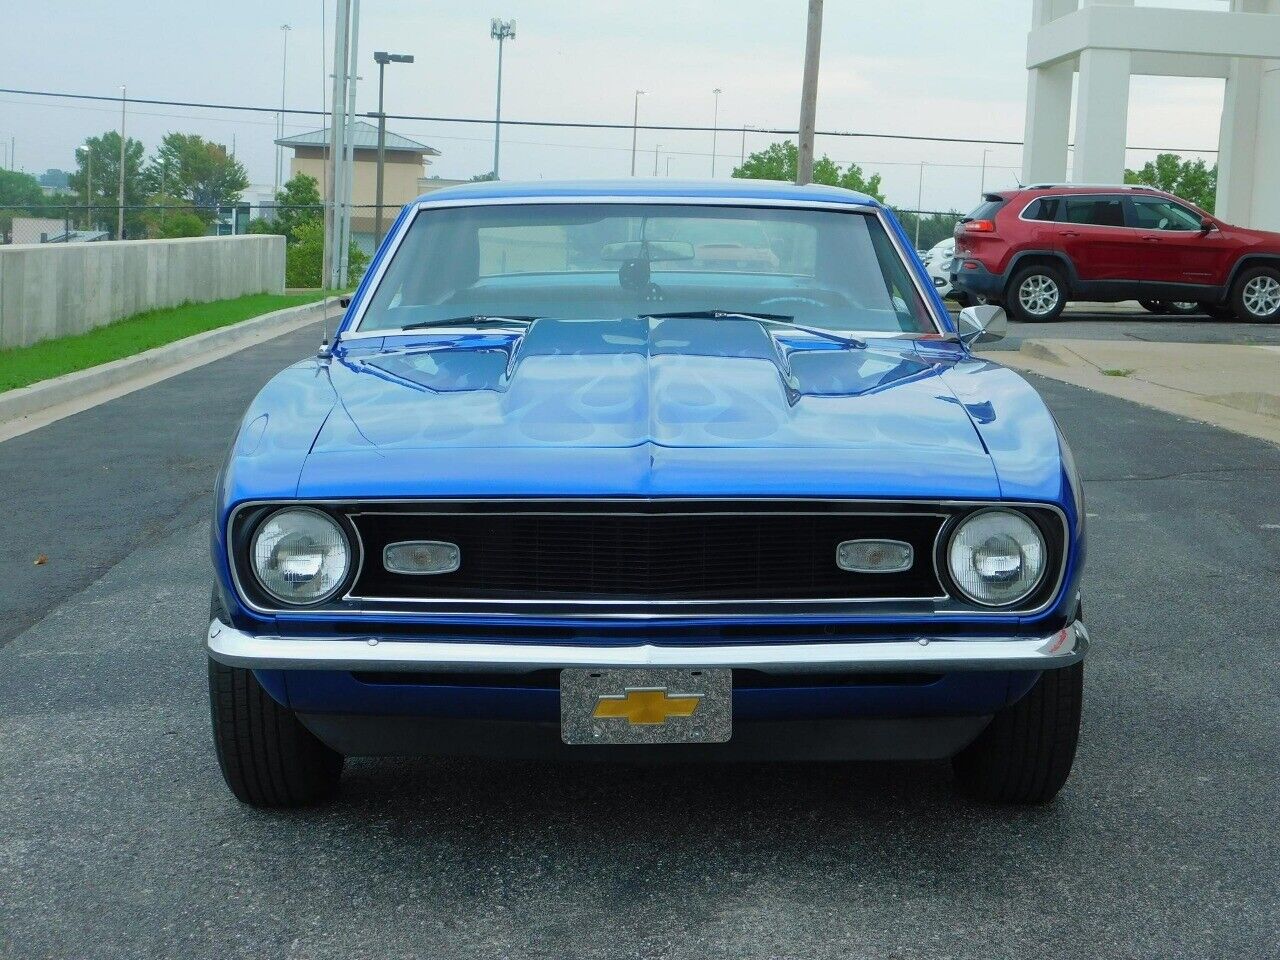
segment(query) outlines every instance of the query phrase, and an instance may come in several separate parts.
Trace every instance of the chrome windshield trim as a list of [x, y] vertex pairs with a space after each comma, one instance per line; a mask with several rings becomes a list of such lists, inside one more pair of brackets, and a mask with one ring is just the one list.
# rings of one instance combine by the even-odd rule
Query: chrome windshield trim
[[744, 668], [774, 673], [803, 672], [928, 672], [1038, 670], [1066, 667], [1084, 659], [1089, 643], [1088, 631], [1079, 620], [1049, 635], [968, 637], [923, 636], [885, 641], [668, 646], [652, 644], [621, 646], [581, 646], [461, 641], [435, 641], [369, 637], [322, 638], [257, 636], [235, 629], [214, 618], [207, 632], [208, 655], [226, 665], [254, 669], [465, 672], [521, 672], [543, 669], [618, 667]]
[[[414, 216], [404, 218], [386, 250], [380, 258], [364, 292], [354, 305], [355, 311], [335, 334], [335, 339], [350, 339], [356, 334], [388, 335], [386, 331], [361, 331], [360, 327], [373, 297], [381, 283], [389, 266], [418, 216], [427, 210], [477, 206], [571, 204], [629, 204], [638, 205], [751, 207], [825, 210], [875, 216], [889, 238], [909, 276], [926, 313], [933, 324], [935, 334], [948, 335], [947, 322], [939, 314], [931, 282], [927, 287], [917, 272], [903, 242], [889, 221], [886, 208], [878, 204], [773, 198], [748, 198], [689, 196], [625, 196], [585, 194], [574, 196], [538, 197], [499, 197], [444, 200], [418, 200]], [[930, 331], [914, 332], [917, 336]], [[392, 334], [401, 332], [394, 328]]]

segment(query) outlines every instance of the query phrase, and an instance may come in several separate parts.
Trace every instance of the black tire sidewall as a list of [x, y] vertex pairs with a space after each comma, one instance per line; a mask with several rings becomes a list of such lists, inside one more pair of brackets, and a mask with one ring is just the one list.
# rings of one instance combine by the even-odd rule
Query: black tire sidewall
[[1253, 314], [1246, 308], [1244, 301], [1244, 290], [1249, 281], [1256, 277], [1266, 275], [1280, 282], [1280, 270], [1270, 267], [1255, 267], [1245, 269], [1237, 279], [1232, 289], [1230, 300], [1230, 306], [1238, 319], [1254, 323], [1267, 324], [1280, 323], [1280, 308], [1265, 317], [1260, 317]]
[[[1050, 266], [1035, 265], [1017, 270], [1006, 290], [1004, 301], [1006, 311], [1012, 319], [1022, 322], [1033, 323], [1047, 323], [1056, 321], [1062, 314], [1069, 296], [1065, 281], [1060, 271]], [[1021, 286], [1029, 278], [1036, 275], [1045, 276], [1055, 283], [1059, 292], [1059, 298], [1056, 306], [1051, 312], [1041, 315], [1031, 315], [1023, 310], [1018, 293]]]

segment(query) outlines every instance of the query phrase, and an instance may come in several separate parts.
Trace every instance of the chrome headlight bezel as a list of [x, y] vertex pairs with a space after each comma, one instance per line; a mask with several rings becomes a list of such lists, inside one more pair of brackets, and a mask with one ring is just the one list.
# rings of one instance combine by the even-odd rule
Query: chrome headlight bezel
[[[967, 513], [953, 523], [944, 540], [940, 558], [940, 565], [962, 600], [986, 609], [999, 610], [1018, 606], [1034, 596], [1044, 585], [1051, 569], [1058, 561], [1050, 552], [1052, 548], [1045, 531], [1032, 515], [1013, 508], [992, 506]], [[1020, 592], [1004, 597], [984, 596], [966, 587], [964, 573], [955, 568], [957, 539], [970, 523], [1000, 515], [1011, 519], [1010, 529], [1003, 532], [1018, 544], [1024, 560], [1027, 553], [1026, 547], [1030, 544], [1038, 555], [1038, 568], [1032, 577], [1025, 579]], [[1020, 540], [1013, 532], [1031, 535]]]
[[[252, 579], [254, 587], [275, 604], [287, 609], [309, 609], [325, 604], [336, 596], [349, 584], [356, 569], [358, 558], [349, 532], [341, 520], [325, 511], [306, 505], [282, 505], [262, 515], [254, 525], [244, 545], [245, 566]], [[257, 561], [259, 540], [271, 523], [288, 514], [298, 514], [319, 519], [330, 526], [336, 534], [342, 549], [342, 569], [332, 580], [331, 585], [321, 593], [305, 598], [283, 594], [272, 588]]]

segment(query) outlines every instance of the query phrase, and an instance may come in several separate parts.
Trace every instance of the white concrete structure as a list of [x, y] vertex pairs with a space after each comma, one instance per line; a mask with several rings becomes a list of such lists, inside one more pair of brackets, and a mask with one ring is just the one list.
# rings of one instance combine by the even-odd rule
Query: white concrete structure
[[0, 245], [0, 348], [20, 347], [51, 338], [81, 333], [139, 312], [191, 302], [206, 302], [256, 293], [283, 293], [286, 243], [281, 235], [239, 236], [62, 244]]
[[1034, 0], [1027, 58], [1029, 74], [1023, 172], [1025, 183], [1065, 181], [1074, 73], [1080, 73], [1076, 101], [1074, 182], [1121, 183], [1124, 171], [1130, 75], [1221, 77], [1227, 81], [1221, 130], [1216, 213], [1233, 224], [1280, 231], [1280, 0], [1229, 0], [1229, 9], [1218, 11], [1133, 6], [1133, 0]]

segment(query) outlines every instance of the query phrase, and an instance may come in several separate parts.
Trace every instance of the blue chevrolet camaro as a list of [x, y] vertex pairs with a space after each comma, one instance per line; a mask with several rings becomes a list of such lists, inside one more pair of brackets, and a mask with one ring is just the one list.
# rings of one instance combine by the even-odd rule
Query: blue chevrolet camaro
[[998, 336], [1004, 314], [989, 305], [949, 317], [892, 214], [871, 198], [840, 189], [776, 183], [635, 181], [477, 185], [440, 190], [407, 206], [388, 235], [329, 344], [269, 382], [246, 413], [217, 484], [212, 549], [215, 582], [207, 640], [214, 737], [226, 783], [245, 803], [301, 806], [334, 794], [346, 756], [473, 753], [594, 758], [950, 759], [960, 785], [989, 801], [1048, 802], [1066, 781], [1076, 749], [1087, 638], [1078, 591], [1085, 541], [1080, 486], [1068, 448], [1041, 398], [1018, 374], [973, 355], [971, 344]]

